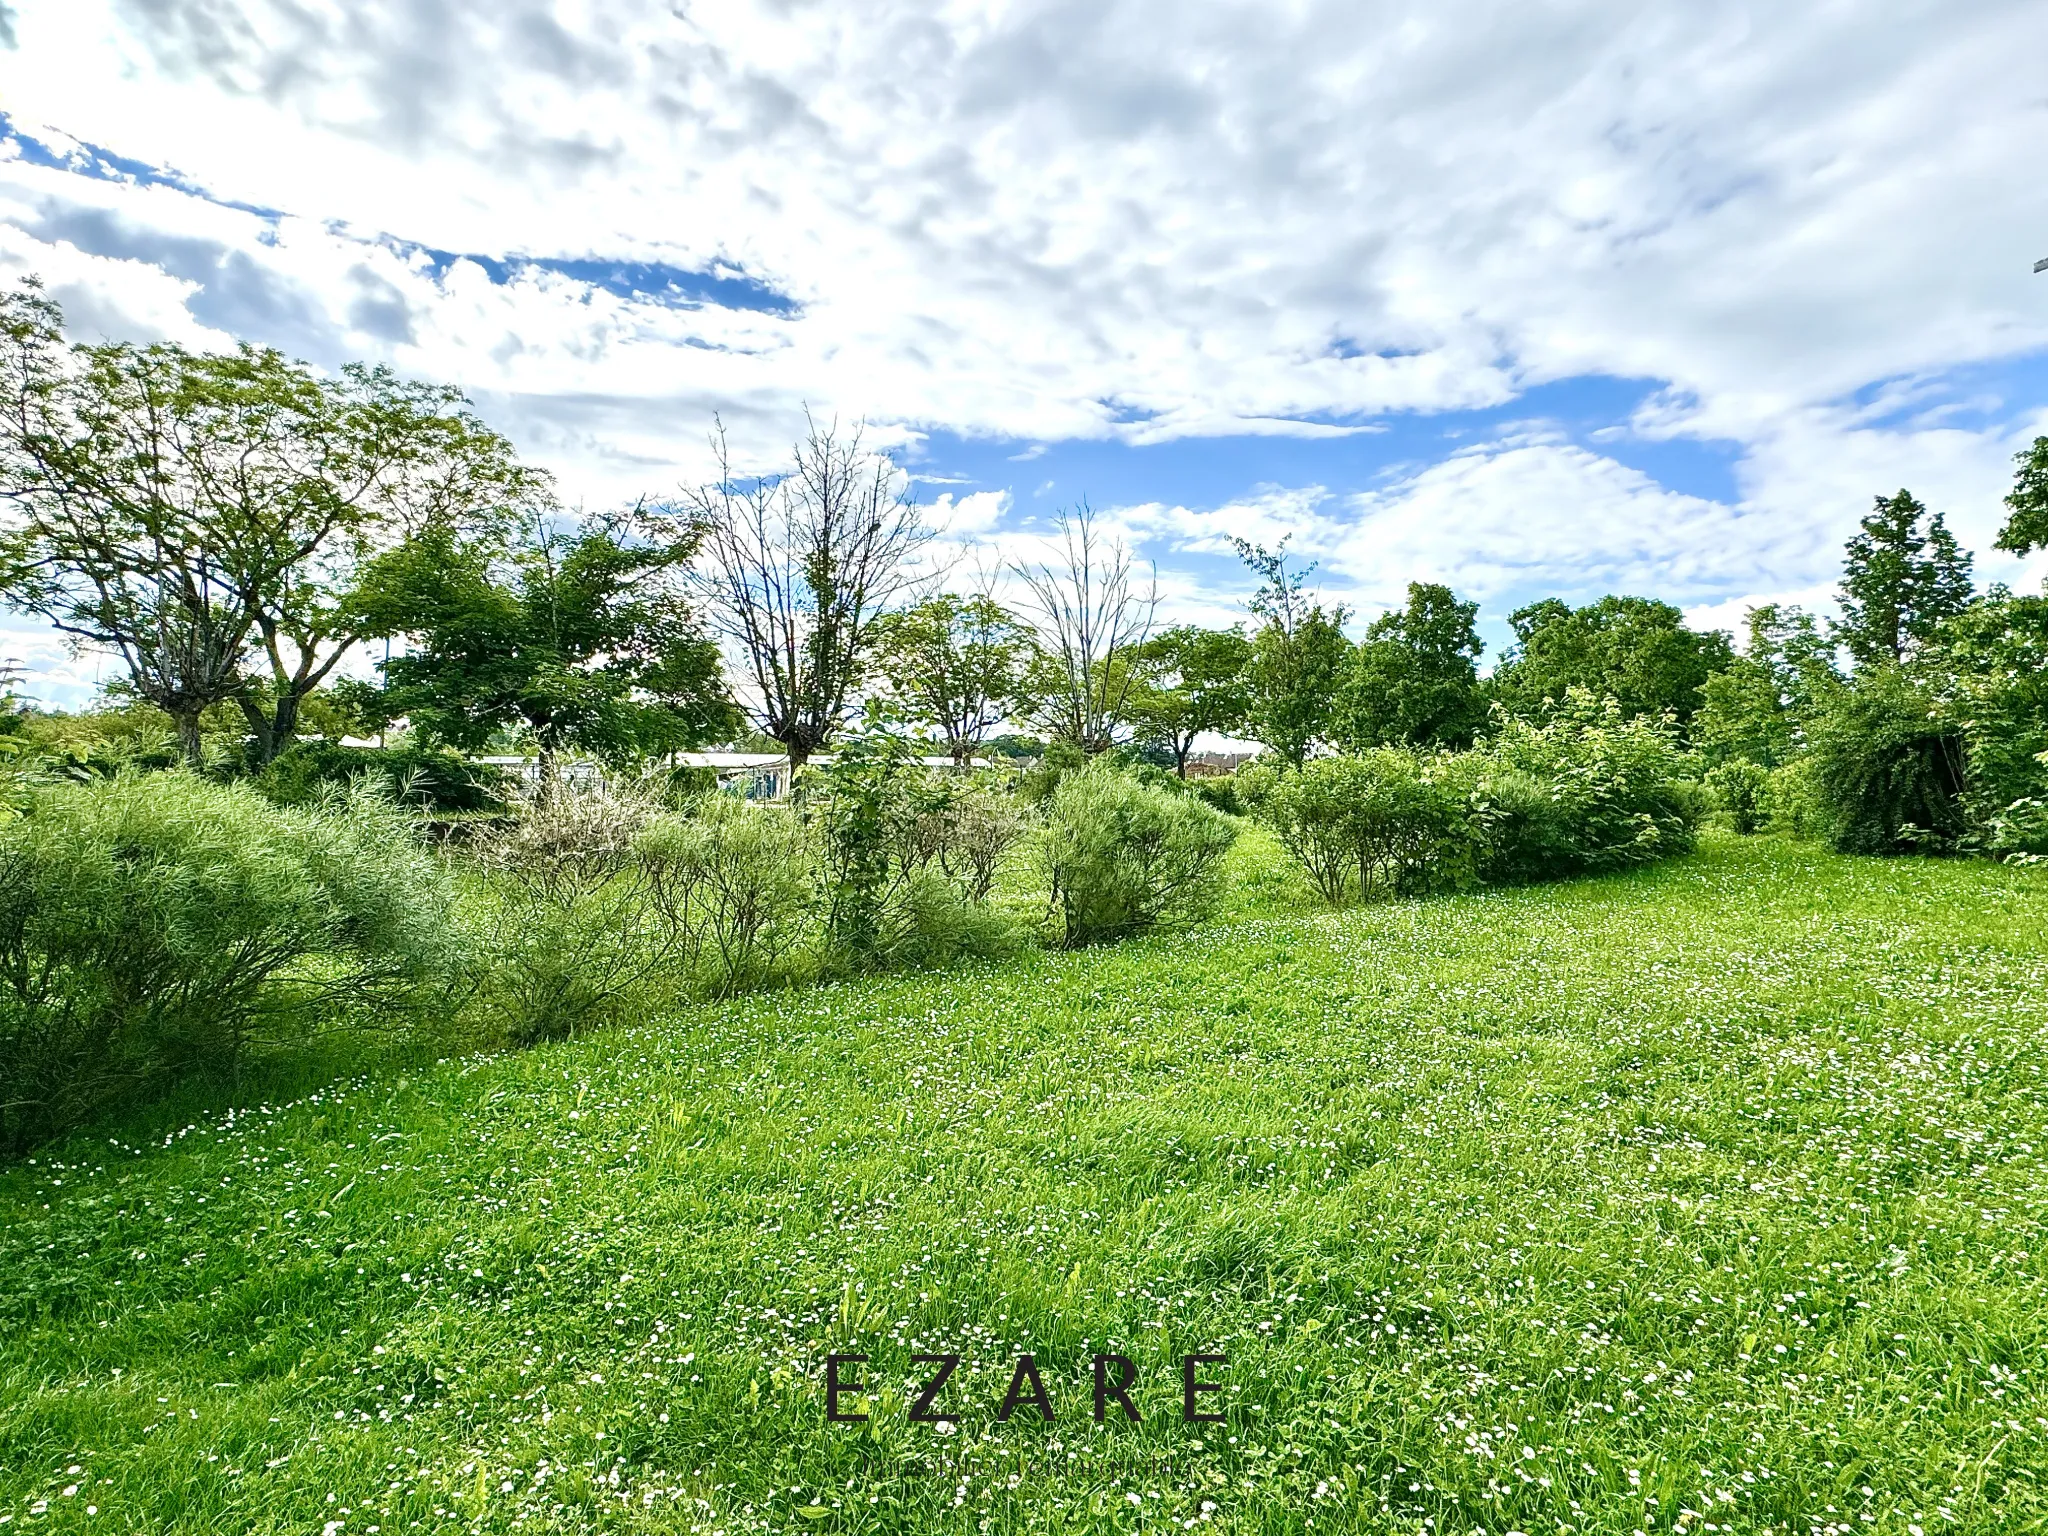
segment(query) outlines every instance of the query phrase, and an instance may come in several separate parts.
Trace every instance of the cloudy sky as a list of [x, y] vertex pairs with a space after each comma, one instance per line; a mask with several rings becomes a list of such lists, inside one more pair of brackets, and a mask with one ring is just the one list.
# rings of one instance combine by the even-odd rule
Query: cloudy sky
[[[1876, 493], [1910, 486], [1978, 552], [1980, 577], [2037, 585], [2044, 574], [1991, 552], [2014, 454], [2048, 423], [2048, 202], [2048, 8], [2037, 0], [1645, 5], [1599, 0], [915, 4], [826, 0], [6, 0], [0, 22], [0, 277], [40, 272], [80, 336], [274, 344], [324, 367], [366, 357], [460, 385], [579, 501], [593, 507], [702, 477], [714, 411], [748, 463], [772, 464], [811, 409], [865, 420], [955, 532], [1025, 549], [1056, 508], [1085, 495], [1155, 559], [1176, 613], [1227, 621], [1246, 586], [1226, 537], [1282, 538], [1319, 561], [1322, 592], [1368, 615], [1427, 578], [1477, 598], [1496, 645], [1510, 609], [1537, 596], [1646, 592], [1721, 626], [1767, 596], [1825, 602], [1844, 539]], [[20, 625], [0, 639], [74, 703], [96, 668]]]

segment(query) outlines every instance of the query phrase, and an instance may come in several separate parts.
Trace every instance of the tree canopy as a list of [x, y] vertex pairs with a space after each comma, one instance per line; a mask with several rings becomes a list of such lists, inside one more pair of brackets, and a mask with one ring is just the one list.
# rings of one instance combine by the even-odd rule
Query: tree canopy
[[495, 538], [460, 539], [447, 528], [434, 528], [375, 563], [359, 603], [370, 632], [407, 638], [410, 649], [383, 662], [384, 684], [374, 703], [384, 718], [404, 717], [429, 739], [474, 751], [507, 727], [531, 732], [547, 782], [557, 753], [573, 748], [611, 759], [676, 750], [732, 735], [740, 719], [725, 690], [717, 650], [693, 623], [679, 577], [696, 546], [695, 529], [651, 531], [626, 515], [594, 518], [581, 528], [555, 517], [536, 517]]
[[1650, 598], [1610, 595], [1577, 610], [1558, 599], [1546, 599], [1515, 611], [1510, 618], [1517, 643], [1492, 678], [1495, 693], [1512, 713], [1535, 716], [1546, 702], [1564, 699], [1572, 688], [1583, 688], [1596, 698], [1614, 697], [1626, 718], [1670, 711], [1682, 725], [1688, 724], [1701, 702], [1701, 689], [1711, 675], [1726, 668], [1734, 654], [1726, 633], [1690, 631], [1677, 607]]
[[1352, 749], [1394, 744], [1461, 748], [1468, 745], [1486, 719], [1486, 703], [1476, 667], [1484, 648], [1476, 630], [1477, 602], [1460, 601], [1447, 585], [1410, 582], [1406, 607], [1374, 618], [1355, 652], [1339, 706], [1341, 739]]
[[363, 635], [351, 597], [365, 563], [430, 526], [475, 527], [547, 493], [545, 477], [518, 464], [509, 444], [475, 418], [457, 390], [401, 380], [388, 369], [352, 366], [329, 378], [266, 348], [207, 355], [172, 345], [64, 344], [59, 310], [31, 280], [0, 298], [0, 486], [10, 512], [0, 536], [0, 591], [14, 607], [40, 615], [77, 642], [113, 650], [125, 664], [133, 692], [172, 716], [189, 759], [198, 760], [200, 714], [231, 699], [243, 709], [263, 761], [290, 743], [302, 702], [326, 681]]
[[1341, 605], [1327, 609], [1304, 591], [1314, 564], [1290, 571], [1284, 543], [1273, 551], [1240, 539], [1232, 540], [1242, 560], [1260, 577], [1260, 585], [1247, 605], [1261, 622], [1252, 638], [1252, 654], [1245, 674], [1247, 689], [1246, 728], [1253, 737], [1296, 766], [1303, 762], [1312, 748], [1331, 738], [1336, 702], [1352, 647], [1341, 629], [1349, 614]]
[[1188, 758], [1197, 737], [1206, 733], [1227, 733], [1242, 726], [1248, 703], [1246, 676], [1252, 653], [1251, 643], [1236, 629], [1216, 630], [1183, 624], [1158, 633], [1137, 650], [1133, 664], [1136, 680], [1129, 709], [1137, 742], [1159, 747], [1172, 757], [1177, 774], [1185, 778]]
[[1861, 519], [1860, 532], [1848, 541], [1839, 598], [1842, 617], [1834, 632], [1860, 666], [1895, 664], [1906, 659], [1913, 650], [1933, 639], [1943, 621], [1965, 608], [1972, 597], [1971, 558], [1948, 532], [1941, 514], [1933, 513], [1903, 488], [1891, 497], [1876, 497], [1872, 512]]
[[986, 593], [963, 597], [948, 592], [880, 618], [874, 630], [875, 665], [895, 698], [916, 723], [934, 730], [958, 764], [969, 761], [989, 732], [1018, 708], [1034, 649], [1030, 628]]

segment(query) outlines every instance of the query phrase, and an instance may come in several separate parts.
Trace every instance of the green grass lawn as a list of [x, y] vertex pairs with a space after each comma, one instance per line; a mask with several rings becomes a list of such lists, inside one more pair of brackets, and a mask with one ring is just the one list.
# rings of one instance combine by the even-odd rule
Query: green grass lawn
[[[1270, 1530], [2014, 1532], [2048, 1525], [2048, 931], [2048, 878], [1976, 863], [1851, 861], [1772, 841], [1721, 839], [1685, 860], [1618, 878], [1321, 915], [1300, 906], [1260, 845], [1237, 857], [1238, 915], [1174, 937], [955, 972], [761, 996], [529, 1053], [356, 1078], [291, 1102], [157, 1131], [76, 1138], [0, 1175], [0, 1518], [16, 1529], [397, 1532], [419, 1529], [756, 1531]], [[952, 1433], [905, 1420], [913, 1351], [959, 1352]], [[826, 1425], [820, 1376], [828, 1349], [867, 1352], [868, 1424]], [[1098, 1349], [1132, 1357], [1143, 1424], [1092, 1421], [1090, 1357]], [[1181, 1423], [1179, 1357], [1225, 1353], [1225, 1424]], [[994, 1415], [1022, 1351], [1040, 1363], [1058, 1418]]]

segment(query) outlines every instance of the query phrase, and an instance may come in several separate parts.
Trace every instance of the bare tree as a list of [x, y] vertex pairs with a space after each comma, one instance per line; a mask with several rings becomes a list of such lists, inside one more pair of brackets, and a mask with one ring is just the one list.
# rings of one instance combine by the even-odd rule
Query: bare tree
[[1072, 509], [1061, 509], [1055, 520], [1056, 551], [1054, 561], [1012, 567], [1029, 595], [1025, 603], [1038, 630], [1042, 654], [1035, 681], [1039, 723], [1058, 739], [1069, 740], [1091, 754], [1107, 750], [1125, 717], [1133, 683], [1131, 663], [1149, 635], [1158, 603], [1156, 570], [1140, 586], [1134, 560], [1126, 544], [1097, 530], [1095, 514], [1085, 499]]
[[862, 679], [878, 618], [911, 586], [917, 553], [932, 536], [920, 511], [899, 486], [897, 469], [885, 456], [864, 451], [861, 427], [842, 437], [836, 423], [824, 427], [807, 415], [808, 436], [794, 447], [792, 468], [780, 476], [749, 481], [734, 475], [721, 422], [712, 439], [720, 470], [716, 482], [683, 492], [683, 507], [706, 528], [697, 574], [707, 619], [738, 653], [751, 698], [748, 704], [762, 731], [786, 747], [794, 768], [825, 747], [850, 713], [850, 697]]

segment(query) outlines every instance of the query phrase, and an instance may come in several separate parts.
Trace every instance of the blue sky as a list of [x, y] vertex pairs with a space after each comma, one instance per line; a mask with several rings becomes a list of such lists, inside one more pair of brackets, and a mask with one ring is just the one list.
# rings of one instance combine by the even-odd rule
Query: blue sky
[[[704, 477], [714, 413], [746, 466], [772, 467], [811, 410], [865, 422], [967, 554], [1027, 558], [1051, 511], [1084, 496], [1158, 569], [1169, 616], [1230, 622], [1247, 587], [1228, 538], [1291, 539], [1333, 599], [1367, 617], [1425, 578], [1478, 598], [1493, 643], [1520, 602], [1630, 590], [1677, 601], [1698, 624], [1734, 627], [1755, 600], [1827, 601], [1842, 543], [1873, 496], [1906, 485], [1947, 514], [1989, 578], [2036, 586], [2044, 574], [1990, 551], [2014, 453], [2048, 424], [2048, 209], [2038, 170], [2048, 9], [2000, 0], [1822, 6], [1438, 3], [746, 3], [696, 7], [617, 0], [602, 11], [554, 0], [374, 0], [326, 9], [273, 0], [52, 0], [11, 7], [0, 35], [0, 276], [40, 273], [80, 336], [274, 344], [325, 368], [364, 357], [458, 384], [580, 503], [597, 506]], [[54, 700], [81, 702], [102, 666], [17, 621], [0, 638]]]

